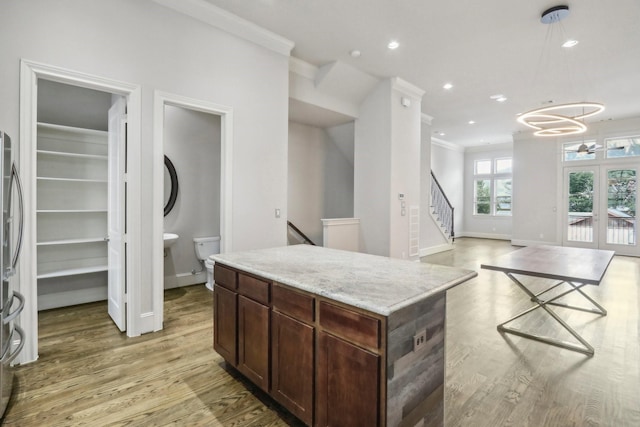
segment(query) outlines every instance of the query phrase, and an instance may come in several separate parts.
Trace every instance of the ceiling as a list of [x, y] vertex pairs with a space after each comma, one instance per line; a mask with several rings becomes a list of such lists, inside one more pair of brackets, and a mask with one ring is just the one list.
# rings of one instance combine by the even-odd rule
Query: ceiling
[[[511, 142], [514, 133], [530, 131], [516, 121], [516, 115], [547, 104], [589, 101], [605, 103], [606, 111], [585, 121], [620, 119], [640, 116], [640, 0], [577, 0], [561, 3], [543, 0], [516, 1], [498, 0], [439, 0], [206, 0], [211, 3], [294, 42], [293, 56], [318, 66], [339, 60], [376, 77], [399, 77], [424, 90], [422, 112], [433, 117], [432, 130], [437, 138], [463, 146]], [[541, 12], [560, 3], [570, 7], [570, 15], [559, 23], [548, 25], [540, 23]], [[577, 39], [580, 44], [570, 49], [559, 46], [567, 38]], [[401, 44], [396, 50], [388, 50], [387, 45], [392, 38]], [[500, 103], [489, 97], [502, 93], [508, 100]], [[355, 59], [349, 54], [355, 48], [362, 53]], [[455, 85], [449, 91], [442, 88], [447, 81]]]

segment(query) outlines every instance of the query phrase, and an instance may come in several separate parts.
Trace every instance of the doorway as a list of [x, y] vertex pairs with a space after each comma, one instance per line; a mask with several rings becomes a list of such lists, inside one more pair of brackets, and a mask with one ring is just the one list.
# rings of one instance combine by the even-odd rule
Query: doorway
[[[153, 273], [154, 332], [163, 328], [163, 312], [165, 283], [164, 242], [164, 224], [165, 190], [164, 186], [165, 162], [165, 113], [166, 107], [177, 107], [184, 110], [218, 116], [220, 133], [220, 170], [219, 193], [219, 219], [220, 253], [232, 251], [232, 149], [233, 109], [227, 106], [168, 93], [156, 91], [154, 95], [154, 147], [153, 198], [154, 202], [152, 251]], [[191, 209], [198, 209], [196, 205]]]
[[[126, 100], [128, 110], [127, 141], [127, 151], [129, 164], [138, 164], [140, 159], [140, 87], [57, 67], [21, 60], [20, 114], [20, 165], [27, 194], [32, 194], [25, 201], [24, 255], [19, 262], [19, 282], [18, 289], [25, 297], [25, 307], [20, 323], [26, 333], [25, 345], [19, 357], [18, 363], [27, 363], [38, 359], [38, 280], [43, 278], [37, 262], [39, 246], [63, 244], [70, 252], [83, 253], [76, 245], [89, 245], [87, 252], [91, 261], [83, 261], [67, 269], [98, 269], [107, 270], [101, 262], [92, 263], [99, 259], [106, 263], [107, 257], [104, 243], [105, 235], [55, 237], [46, 240], [44, 245], [38, 245], [38, 228], [43, 223], [38, 221], [38, 216], [43, 214], [60, 215], [68, 214], [94, 216], [91, 221], [94, 225], [102, 221], [95, 218], [108, 213], [107, 202], [102, 196], [108, 195], [108, 178], [92, 176], [98, 170], [89, 165], [83, 168], [79, 176], [65, 175], [64, 168], [53, 168], [47, 176], [38, 177], [38, 156], [43, 155], [77, 160], [82, 159], [105, 163], [109, 156], [104, 152], [87, 152], [73, 153], [73, 149], [66, 154], [80, 154], [80, 156], [43, 153], [38, 151], [53, 151], [61, 147], [54, 136], [47, 150], [40, 150], [38, 146], [38, 83], [45, 81], [107, 93]], [[140, 283], [140, 206], [139, 197], [132, 197], [140, 191], [140, 171], [130, 171], [126, 179], [129, 190], [126, 196], [126, 210], [123, 214], [130, 229], [127, 238], [127, 251], [124, 260], [129, 267], [126, 272], [126, 282], [132, 284], [132, 290]], [[131, 292], [125, 305], [123, 289], [121, 307], [127, 319], [127, 336], [138, 336], [141, 332], [139, 292]], [[86, 198], [73, 197], [77, 191], [63, 188], [67, 184], [88, 189]], [[40, 181], [46, 186], [59, 188], [37, 194]], [[55, 265], [55, 249], [50, 255], [51, 266]], [[66, 205], [63, 200], [73, 200], [77, 205]], [[99, 271], [84, 271], [89, 275]], [[70, 226], [66, 230], [76, 231]], [[98, 150], [108, 147], [108, 143]], [[54, 223], [50, 229], [55, 230]]]
[[639, 256], [640, 252], [638, 241], [636, 215], [638, 210], [637, 189], [637, 181], [638, 165], [630, 162], [617, 162], [613, 164], [600, 164], [576, 167], [566, 167], [564, 171], [564, 208], [563, 245], [588, 248], [612, 250], [620, 255]]

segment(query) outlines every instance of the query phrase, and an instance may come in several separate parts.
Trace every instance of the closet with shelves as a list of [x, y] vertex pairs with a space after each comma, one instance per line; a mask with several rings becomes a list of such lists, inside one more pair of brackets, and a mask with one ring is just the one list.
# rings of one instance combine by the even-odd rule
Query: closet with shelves
[[38, 122], [37, 161], [37, 258], [38, 310], [107, 299], [107, 276], [108, 162], [107, 132]]

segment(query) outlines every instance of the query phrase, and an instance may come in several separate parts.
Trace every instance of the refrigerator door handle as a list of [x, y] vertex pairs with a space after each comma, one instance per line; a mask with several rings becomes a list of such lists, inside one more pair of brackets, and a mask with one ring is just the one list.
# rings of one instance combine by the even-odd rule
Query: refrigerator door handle
[[21, 251], [22, 245], [24, 226], [24, 209], [23, 192], [21, 183], [17, 169], [13, 162], [11, 172], [11, 182], [15, 176], [16, 187], [18, 192], [18, 200], [20, 211], [20, 219], [18, 231], [17, 244], [13, 257], [11, 265], [12, 270], [14, 271], [18, 261], [19, 256]]
[[[15, 325], [10, 335], [9, 342], [13, 342], [13, 335], [16, 331], [20, 337], [20, 340], [17, 346], [13, 352], [8, 351], [4, 354], [0, 360], [1, 364], [7, 365], [16, 358], [24, 346], [25, 340], [24, 341], [25, 334], [23, 330], [19, 326]], [[9, 350], [12, 346], [8, 346]]]
[[24, 307], [25, 303], [25, 299], [23, 295], [16, 291], [13, 291], [12, 296], [7, 302], [3, 310], [3, 315], [5, 307], [8, 310], [13, 305], [14, 297], [19, 300], [19, 305], [17, 309], [10, 313], [3, 316], [3, 321], [1, 322], [5, 325], [9, 324], [13, 320], [21, 313]]

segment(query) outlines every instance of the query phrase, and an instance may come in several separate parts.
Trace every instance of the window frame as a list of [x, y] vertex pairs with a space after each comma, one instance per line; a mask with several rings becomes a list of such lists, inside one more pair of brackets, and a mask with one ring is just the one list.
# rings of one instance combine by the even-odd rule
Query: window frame
[[[509, 181], [512, 186], [513, 180], [513, 157], [507, 156], [488, 159], [484, 158], [474, 160], [473, 191], [473, 216], [480, 217], [512, 217], [513, 188], [510, 188], [509, 195], [498, 195], [497, 182], [502, 181]], [[479, 207], [488, 204], [483, 200], [479, 200], [478, 191], [478, 185], [479, 181], [488, 182], [488, 195], [489, 213], [479, 212]], [[509, 172], [502, 172], [498, 173], [498, 162], [504, 160], [510, 160], [511, 163]], [[490, 162], [490, 173], [478, 173], [478, 163]], [[509, 209], [500, 209], [500, 205], [505, 204], [498, 199], [507, 197], [509, 200]], [[480, 196], [484, 198], [487, 196]]]

